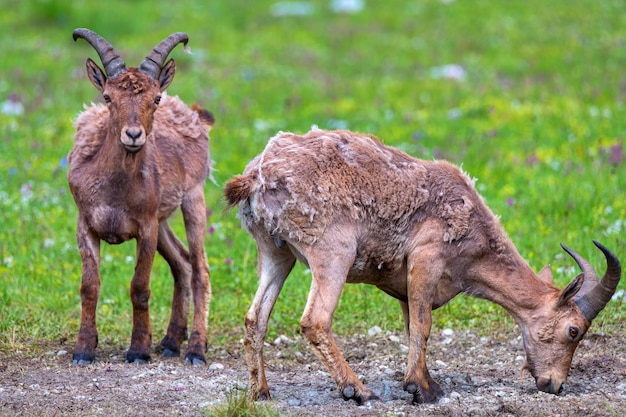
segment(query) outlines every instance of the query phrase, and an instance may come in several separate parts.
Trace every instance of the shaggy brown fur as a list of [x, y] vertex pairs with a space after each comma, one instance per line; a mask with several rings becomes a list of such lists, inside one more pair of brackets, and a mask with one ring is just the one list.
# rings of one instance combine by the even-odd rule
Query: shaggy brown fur
[[[264, 151], [248, 164], [244, 172], [226, 184], [225, 195], [230, 206], [238, 205], [243, 224], [258, 243], [259, 287], [246, 318], [246, 335], [244, 342], [250, 375], [251, 394], [257, 398], [269, 398], [262, 353], [268, 319], [283, 284], [297, 258], [310, 267], [313, 277], [309, 297], [301, 322], [302, 331], [335, 380], [343, 396], [363, 403], [377, 398], [351, 371], [333, 341], [331, 328], [332, 316], [345, 282], [373, 284], [399, 300], [403, 310], [410, 341], [408, 365], [404, 385], [417, 402], [430, 402], [442, 395], [439, 386], [430, 376], [426, 367], [425, 355], [431, 322], [431, 310], [442, 306], [460, 292], [486, 298], [500, 304], [512, 314], [522, 329], [528, 360], [526, 367], [536, 379], [539, 389], [557, 394], [566, 378], [574, 350], [590, 324], [576, 307], [574, 297], [582, 286], [583, 278], [578, 276], [563, 292], [552, 285], [549, 268], [536, 275], [523, 260], [473, 186], [473, 181], [458, 168], [444, 161], [425, 161], [416, 159], [383, 144], [374, 137], [346, 131], [325, 131], [315, 129], [304, 135], [280, 133], [269, 141]], [[568, 329], [576, 328], [576, 337], [569, 337]], [[545, 331], [554, 332], [550, 339]]]
[[[76, 134], [74, 146], [69, 155], [68, 182], [78, 208], [77, 240], [82, 260], [81, 298], [82, 302], [81, 324], [73, 357], [75, 365], [94, 362], [98, 336], [96, 326], [96, 310], [100, 289], [100, 239], [115, 245], [135, 238], [137, 242], [137, 262], [130, 288], [133, 311], [133, 329], [126, 361], [142, 363], [150, 359], [152, 335], [149, 312], [150, 275], [155, 252], [159, 252], [169, 264], [174, 280], [174, 291], [169, 326], [160, 346], [164, 356], [179, 356], [182, 342], [188, 337], [188, 319], [191, 299], [194, 305], [193, 322], [186, 355], [186, 362], [201, 364], [206, 362], [208, 306], [211, 294], [208, 265], [203, 245], [206, 226], [205, 184], [210, 168], [208, 131], [215, 120], [210, 113], [198, 107], [189, 108], [177, 97], [169, 97], [162, 91], [171, 83], [174, 73], [174, 61], [168, 62], [157, 80], [135, 68], [129, 68], [109, 80], [93, 61], [87, 60], [89, 79], [102, 93], [107, 105], [96, 104], [86, 108], [75, 121]], [[168, 226], [167, 219], [180, 206], [183, 215], [189, 251]]]

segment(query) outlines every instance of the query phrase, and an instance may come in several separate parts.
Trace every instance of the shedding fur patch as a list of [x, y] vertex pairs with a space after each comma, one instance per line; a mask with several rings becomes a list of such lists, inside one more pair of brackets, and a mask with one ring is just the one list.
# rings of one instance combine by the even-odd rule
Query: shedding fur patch
[[264, 151], [247, 167], [246, 173], [256, 175], [259, 186], [250, 205], [255, 218], [247, 220], [263, 224], [270, 234], [282, 234], [294, 240], [313, 244], [333, 224], [341, 221], [345, 217], [350, 220], [364, 221], [371, 225], [372, 232], [378, 228], [385, 228], [385, 235], [391, 235], [389, 228], [396, 232], [407, 227], [410, 215], [428, 200], [428, 192], [425, 188], [426, 170], [414, 160], [394, 149], [386, 147], [370, 137], [364, 136], [357, 137], [349, 132], [313, 130], [304, 136], [281, 132], [270, 140]]
[[321, 242], [331, 243], [340, 238], [357, 243], [356, 269], [400, 267], [407, 252], [418, 236], [441, 241], [457, 253], [469, 250], [475, 253], [493, 252], [502, 263], [512, 269], [517, 267], [517, 258], [511, 255], [515, 250], [493, 214], [474, 188], [474, 181], [458, 167], [445, 161], [426, 161], [414, 158], [394, 148], [386, 146], [374, 137], [346, 131], [325, 131], [314, 128], [304, 135], [282, 132], [271, 138], [262, 152], [250, 162], [241, 176], [237, 176], [226, 185], [225, 193], [230, 205], [239, 204], [239, 215], [245, 228], [257, 238], [260, 228], [273, 237], [311, 245]]
[[414, 217], [419, 213], [440, 218], [446, 227], [441, 239], [447, 243], [461, 239], [468, 234], [475, 203], [472, 201], [473, 181], [458, 168], [444, 161], [428, 162], [413, 158], [396, 149], [385, 146], [374, 137], [342, 131], [326, 131], [314, 129], [304, 135], [282, 132], [271, 138], [263, 152], [250, 162], [243, 175], [255, 175], [257, 185], [248, 206], [240, 213], [248, 230], [254, 224], [263, 224], [268, 233], [274, 235], [281, 234], [299, 242], [315, 243], [332, 224], [348, 220], [365, 223], [370, 234], [387, 242], [390, 252], [397, 251], [406, 237], [408, 229], [414, 226]]

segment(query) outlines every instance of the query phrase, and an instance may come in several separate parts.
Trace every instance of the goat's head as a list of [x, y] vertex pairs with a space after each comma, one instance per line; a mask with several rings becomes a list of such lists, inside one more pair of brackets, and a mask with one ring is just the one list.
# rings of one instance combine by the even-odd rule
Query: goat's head
[[138, 152], [143, 146], [152, 129], [153, 117], [161, 98], [161, 94], [169, 85], [172, 81], [175, 73], [175, 63], [172, 58], [164, 65], [165, 60], [174, 47], [179, 43], [184, 43], [185, 48], [189, 37], [183, 32], [174, 33], [159, 43], [137, 68], [127, 68], [123, 60], [117, 55], [109, 42], [89, 29], [80, 28], [73, 31], [73, 39], [83, 38], [91, 44], [98, 54], [104, 67], [104, 73], [94, 61], [88, 58], [86, 64], [89, 79], [101, 93], [110, 113], [110, 126], [112, 133], [118, 137], [125, 150], [130, 153]]
[[[528, 370], [535, 379], [537, 387], [540, 391], [556, 394], [560, 393], [567, 378], [575, 350], [590, 326], [592, 321], [611, 299], [618, 285], [621, 275], [620, 262], [612, 252], [594, 240], [595, 245], [603, 252], [607, 263], [607, 268], [602, 280], [598, 282], [598, 276], [589, 262], [563, 244], [563, 249], [575, 260], [583, 272], [575, 278], [560, 293], [556, 293], [552, 299], [545, 303], [521, 324], [523, 338], [527, 359], [521, 371]], [[551, 284], [552, 278], [549, 270], [545, 269], [538, 275]]]

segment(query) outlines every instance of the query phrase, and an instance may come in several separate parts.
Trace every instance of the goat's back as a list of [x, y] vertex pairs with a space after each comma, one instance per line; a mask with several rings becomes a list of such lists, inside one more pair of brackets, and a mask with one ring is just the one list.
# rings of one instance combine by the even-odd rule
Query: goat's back
[[332, 225], [347, 219], [363, 224], [370, 234], [397, 240], [399, 236], [406, 237], [411, 227], [427, 218], [439, 218], [444, 226], [442, 240], [450, 242], [465, 237], [470, 229], [470, 218], [477, 208], [483, 209], [482, 201], [474, 189], [472, 180], [457, 167], [444, 161], [425, 161], [414, 158], [394, 148], [386, 146], [374, 137], [346, 131], [325, 131], [315, 129], [304, 135], [281, 133], [271, 139], [263, 152], [250, 162], [241, 176], [237, 176], [226, 185], [225, 195], [230, 205], [240, 204], [240, 214], [248, 229], [254, 223], [263, 225], [268, 232], [283, 234], [298, 241], [313, 243]]

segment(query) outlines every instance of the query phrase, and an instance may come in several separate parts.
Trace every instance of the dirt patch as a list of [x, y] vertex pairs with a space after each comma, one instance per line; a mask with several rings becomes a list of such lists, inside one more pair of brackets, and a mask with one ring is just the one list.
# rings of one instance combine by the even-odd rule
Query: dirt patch
[[[429, 347], [429, 370], [447, 394], [439, 403], [430, 405], [410, 405], [411, 396], [401, 389], [406, 357], [406, 336], [399, 334], [381, 334], [338, 339], [341, 349], [354, 370], [383, 401], [370, 408], [360, 407], [350, 401], [344, 403], [329, 375], [301, 338], [291, 340], [284, 338], [267, 345], [265, 352], [268, 380], [273, 398], [272, 404], [283, 415], [312, 416], [376, 416], [380, 415], [469, 416], [626, 416], [626, 336], [588, 335], [576, 352], [564, 393], [558, 396], [538, 392], [531, 377], [526, 374], [520, 380], [520, 370], [525, 355], [518, 334], [509, 333], [480, 337], [465, 331], [433, 334]], [[147, 365], [125, 365], [123, 349], [104, 346], [98, 348], [98, 361], [95, 365], [77, 367], [71, 365], [71, 353], [64, 353], [65, 345], [46, 345], [39, 356], [26, 356], [15, 353], [0, 356], [0, 414], [14, 416], [192, 416], [201, 415], [212, 405], [225, 400], [227, 391], [247, 387], [247, 373], [239, 344], [226, 349], [208, 351], [208, 367], [184, 367], [182, 360], [155, 358]]]

